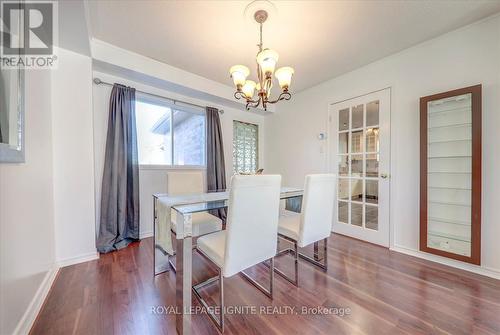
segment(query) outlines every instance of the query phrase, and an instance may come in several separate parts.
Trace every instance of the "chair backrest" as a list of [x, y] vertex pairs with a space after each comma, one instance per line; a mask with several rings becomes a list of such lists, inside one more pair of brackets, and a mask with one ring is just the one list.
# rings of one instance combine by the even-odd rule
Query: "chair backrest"
[[232, 177], [228, 208], [225, 253], [223, 276], [228, 277], [275, 256], [277, 245], [277, 237], [279, 214], [281, 175], [256, 175], [248, 176], [236, 175]]
[[178, 195], [204, 193], [203, 180], [203, 175], [201, 171], [177, 171], [175, 172], [167, 172], [167, 193], [170, 195]]
[[334, 174], [316, 174], [314, 175], [307, 175], [305, 179], [304, 193], [301, 212], [301, 220], [300, 224], [298, 245], [302, 247], [323, 239], [329, 237], [331, 233], [333, 216], [336, 181]]

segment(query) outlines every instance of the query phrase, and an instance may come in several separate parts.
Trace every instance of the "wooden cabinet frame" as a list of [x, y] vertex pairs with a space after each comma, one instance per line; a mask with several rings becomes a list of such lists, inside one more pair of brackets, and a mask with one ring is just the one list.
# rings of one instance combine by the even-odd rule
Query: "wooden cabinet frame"
[[[478, 265], [480, 265], [481, 257], [481, 178], [482, 144], [481, 146], [482, 110], [481, 85], [477, 85], [460, 89], [424, 97], [420, 98], [420, 250], [426, 252]], [[427, 122], [428, 118], [428, 102], [469, 93], [472, 95], [471, 113], [472, 145], [471, 196], [471, 256], [469, 257], [429, 247], [428, 246], [428, 179], [428, 126]]]

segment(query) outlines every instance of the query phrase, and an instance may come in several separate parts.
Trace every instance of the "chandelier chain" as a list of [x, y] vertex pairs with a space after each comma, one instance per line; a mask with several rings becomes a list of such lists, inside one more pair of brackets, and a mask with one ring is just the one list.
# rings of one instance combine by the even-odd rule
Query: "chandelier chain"
[[262, 51], [263, 43], [263, 25], [264, 24], [260, 23], [260, 38], [259, 51]]

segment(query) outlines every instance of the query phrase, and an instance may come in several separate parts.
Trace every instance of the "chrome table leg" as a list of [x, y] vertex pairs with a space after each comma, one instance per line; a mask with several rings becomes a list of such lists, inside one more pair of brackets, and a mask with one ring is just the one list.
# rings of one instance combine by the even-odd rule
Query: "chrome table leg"
[[192, 285], [192, 244], [191, 229], [192, 219], [190, 214], [184, 215], [177, 213], [176, 218], [177, 216], [176, 255], [176, 308], [177, 312], [176, 317], [176, 329], [179, 334], [191, 334]]

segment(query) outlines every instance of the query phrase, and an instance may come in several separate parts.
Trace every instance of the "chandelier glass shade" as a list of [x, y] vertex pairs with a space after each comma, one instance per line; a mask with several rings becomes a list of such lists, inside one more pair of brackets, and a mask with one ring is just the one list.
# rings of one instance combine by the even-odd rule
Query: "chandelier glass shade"
[[[282, 100], [290, 100], [291, 96], [289, 89], [291, 83], [291, 79], [294, 73], [294, 69], [290, 67], [282, 67], [275, 70], [280, 55], [275, 51], [267, 48], [263, 48], [262, 35], [262, 27], [267, 18], [267, 12], [263, 10], [258, 10], [254, 15], [255, 20], [260, 24], [260, 42], [258, 45], [259, 50], [256, 57], [258, 82], [246, 79], [250, 74], [249, 68], [243, 65], [235, 65], [230, 68], [230, 74], [236, 89], [234, 96], [237, 100], [244, 99], [246, 102], [246, 109], [261, 107], [267, 111], [267, 105], [276, 103]], [[273, 85], [273, 75], [275, 76], [282, 91], [276, 99], [271, 100], [271, 89]]]

